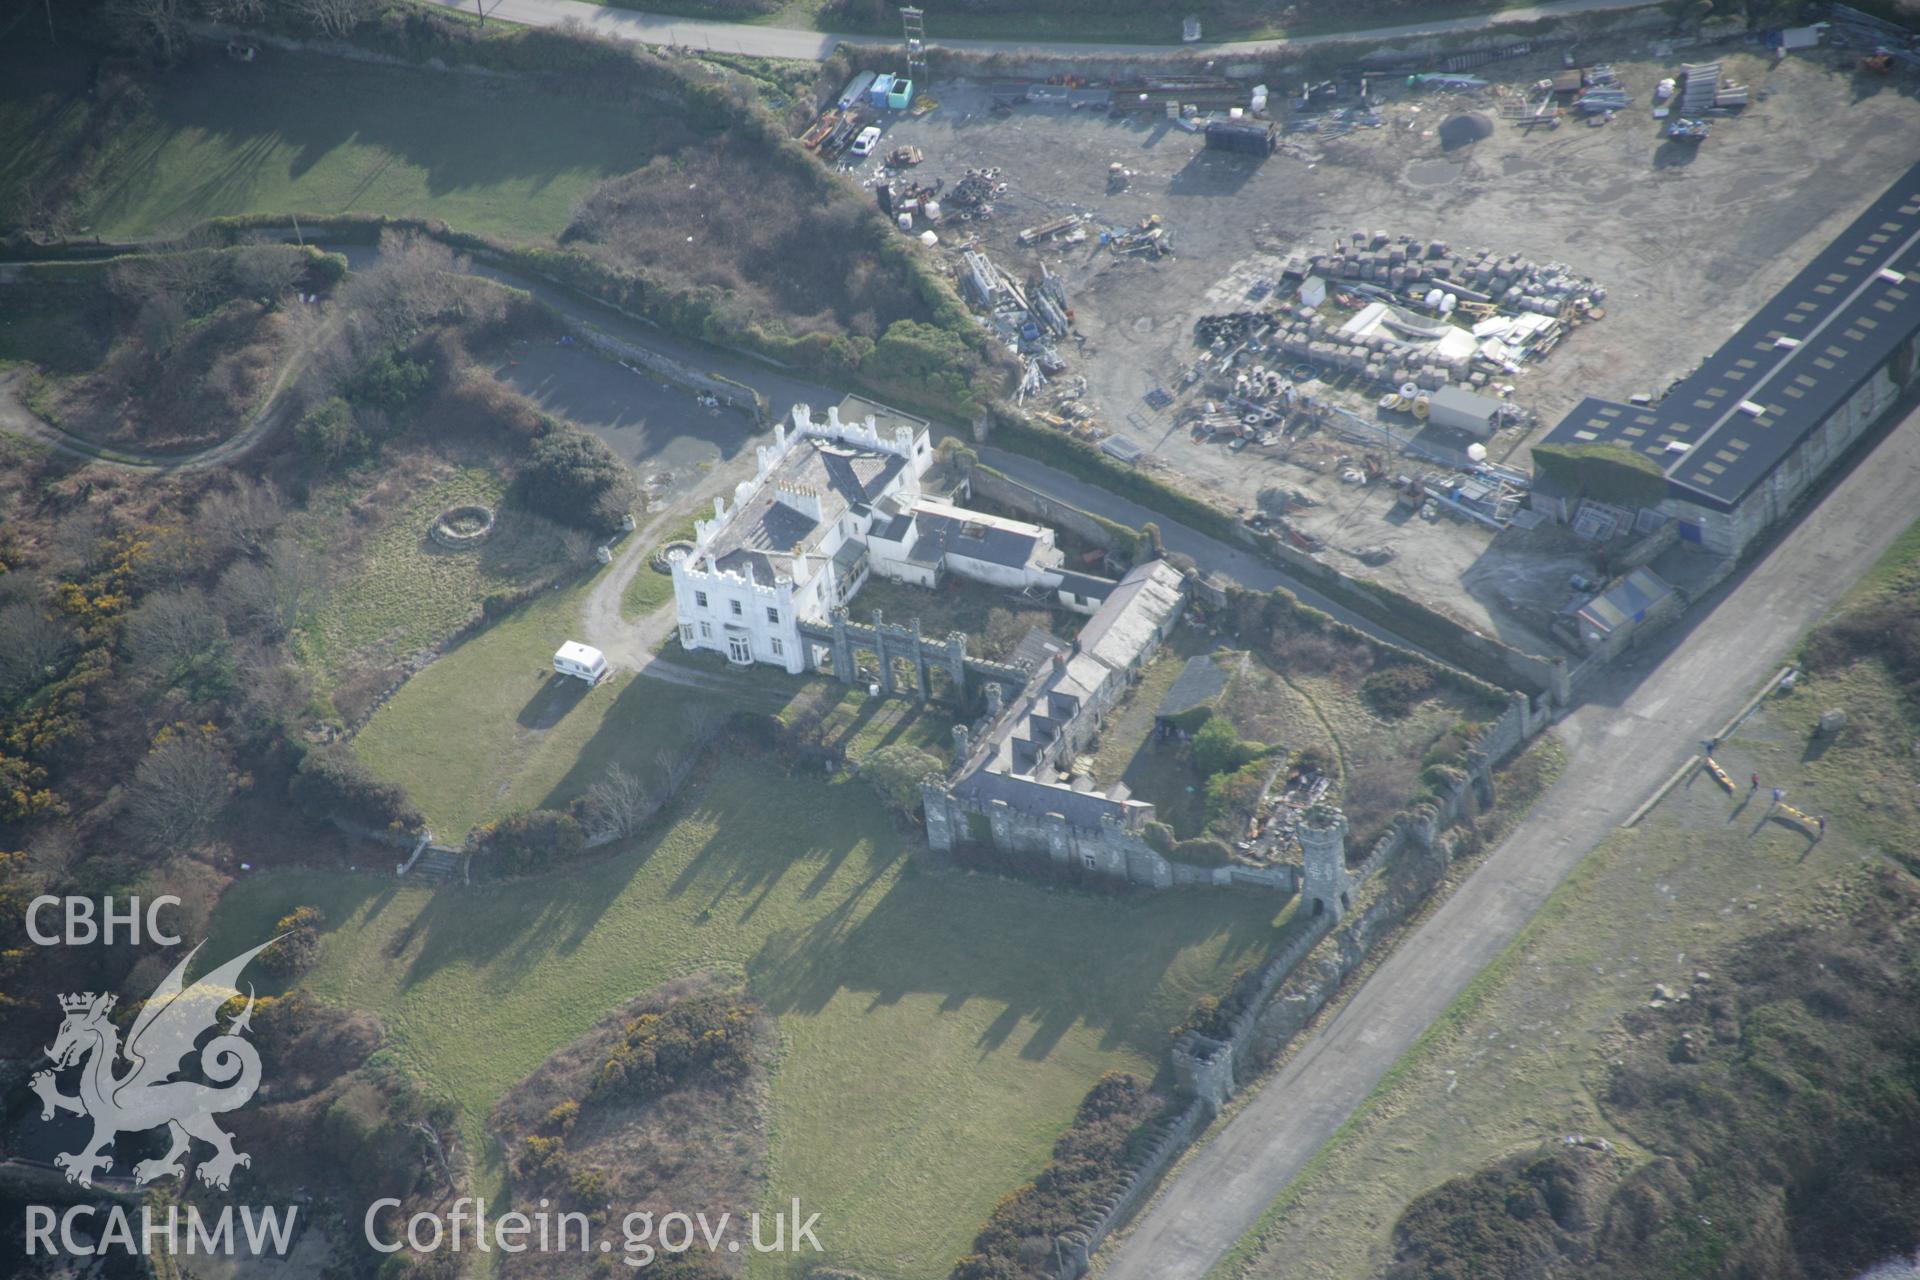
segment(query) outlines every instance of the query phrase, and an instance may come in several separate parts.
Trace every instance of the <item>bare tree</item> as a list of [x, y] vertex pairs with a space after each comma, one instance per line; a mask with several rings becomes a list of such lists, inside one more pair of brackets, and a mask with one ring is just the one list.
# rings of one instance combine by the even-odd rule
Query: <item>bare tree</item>
[[120, 43], [137, 49], [150, 50], [163, 62], [171, 64], [187, 33], [189, 14], [187, 0], [110, 0], [104, 11], [104, 15], [114, 36]]
[[68, 626], [29, 601], [14, 601], [0, 608], [0, 698], [10, 699], [35, 689], [50, 677], [56, 665], [72, 646], [73, 636]]
[[381, 234], [379, 259], [373, 266], [350, 277], [342, 292], [343, 301], [361, 323], [371, 329], [367, 345], [381, 345], [461, 310], [464, 279], [470, 264], [434, 239], [411, 232], [386, 231]]
[[312, 553], [289, 538], [275, 542], [264, 560], [238, 560], [221, 574], [215, 593], [219, 613], [233, 630], [277, 639], [288, 634], [321, 585], [322, 565]]
[[190, 587], [152, 592], [128, 619], [126, 636], [129, 653], [135, 663], [170, 679], [211, 656], [224, 652], [229, 640], [227, 625], [199, 588]]
[[236, 633], [259, 633], [275, 639], [284, 634], [286, 627], [273, 574], [266, 564], [259, 561], [243, 559], [232, 563], [221, 575], [215, 590], [215, 601], [228, 626]]
[[190, 729], [165, 733], [139, 765], [127, 794], [127, 811], [136, 828], [153, 846], [169, 850], [190, 847], [205, 835], [224, 808], [239, 782], [222, 748], [209, 735]]
[[200, 529], [232, 553], [257, 556], [265, 551], [284, 516], [284, 508], [278, 489], [269, 481], [257, 481], [242, 474], [231, 487], [210, 494], [200, 504], [196, 513], [196, 522]]
[[690, 740], [697, 747], [705, 746], [718, 736], [725, 721], [725, 716], [709, 702], [690, 703], [682, 712], [682, 719]]
[[270, 307], [306, 273], [305, 255], [298, 248], [282, 245], [259, 245], [242, 249], [233, 256], [232, 269], [236, 286], [247, 295], [266, 299]]
[[337, 37], [346, 35], [371, 15], [374, 9], [373, 0], [292, 0], [293, 9], [315, 24], [324, 34]]
[[163, 360], [171, 353], [186, 329], [187, 315], [184, 305], [178, 296], [170, 294], [161, 294], [150, 298], [142, 305], [135, 322], [136, 330], [147, 353], [157, 361]]
[[299, 670], [286, 661], [284, 655], [272, 647], [255, 644], [242, 649], [236, 661], [241, 719], [249, 731], [258, 736], [283, 729], [294, 722], [308, 703], [311, 692], [309, 685]]
[[678, 793], [690, 775], [693, 765], [693, 760], [670, 748], [663, 747], [656, 753], [655, 763], [661, 775], [661, 793], [663, 800], [671, 798]]
[[604, 776], [589, 788], [585, 800], [588, 831], [596, 835], [627, 836], [633, 834], [661, 804], [640, 779], [615, 763], [609, 766]]
[[233, 281], [233, 263], [202, 236], [190, 236], [176, 242], [171, 251], [146, 255], [115, 265], [109, 277], [110, 286], [119, 296], [138, 303], [161, 298], [173, 298], [188, 315], [201, 313], [230, 289]]
[[238, 23], [257, 22], [265, 16], [267, 5], [266, 0], [207, 0], [206, 7], [209, 18], [217, 22]]

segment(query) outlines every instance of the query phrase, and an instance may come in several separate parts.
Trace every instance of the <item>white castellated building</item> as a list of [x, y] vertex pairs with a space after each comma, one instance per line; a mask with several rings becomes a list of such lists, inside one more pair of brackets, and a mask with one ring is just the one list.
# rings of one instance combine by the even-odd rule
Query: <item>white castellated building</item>
[[1052, 529], [966, 510], [922, 495], [920, 481], [934, 458], [928, 430], [903, 426], [884, 436], [871, 416], [861, 423], [843, 422], [835, 408], [817, 423], [806, 405], [795, 405], [790, 425], [777, 425], [773, 444], [758, 448], [756, 476], [736, 486], [732, 506], [716, 497], [713, 518], [696, 522], [694, 549], [672, 560], [679, 639], [685, 649], [713, 649], [737, 664], [770, 663], [797, 674], [811, 666], [798, 623], [823, 621], [853, 598], [870, 573], [934, 587], [946, 572], [1012, 589], [1037, 588], [1053, 592], [1061, 603], [1090, 613], [1110, 583], [1065, 570]]

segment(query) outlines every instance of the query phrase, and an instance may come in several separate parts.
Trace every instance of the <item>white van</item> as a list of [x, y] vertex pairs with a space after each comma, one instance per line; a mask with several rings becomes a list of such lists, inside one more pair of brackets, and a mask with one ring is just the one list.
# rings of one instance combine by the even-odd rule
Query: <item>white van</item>
[[553, 657], [553, 668], [558, 674], [582, 679], [591, 685], [596, 684], [608, 674], [608, 667], [603, 653], [597, 649], [577, 642], [569, 641], [562, 644]]

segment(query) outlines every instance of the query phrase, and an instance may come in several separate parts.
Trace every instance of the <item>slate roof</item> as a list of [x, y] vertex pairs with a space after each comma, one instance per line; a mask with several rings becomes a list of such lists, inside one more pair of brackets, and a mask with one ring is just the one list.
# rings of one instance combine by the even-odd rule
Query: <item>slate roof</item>
[[1732, 510], [1882, 365], [1902, 342], [1920, 332], [1920, 163], [1909, 170], [1695, 371], [1675, 386], [1658, 405], [1642, 408], [1591, 396], [1580, 403], [1545, 438], [1551, 444], [1613, 443], [1632, 449], [1659, 463], [1674, 494], [1719, 510]]
[[1118, 584], [1113, 579], [1064, 569], [1060, 574], [1061, 581], [1057, 589], [1069, 592], [1084, 598], [1102, 602]]
[[1114, 587], [1078, 636], [1079, 648], [1118, 670], [1126, 670], [1138, 655], [1148, 636], [1181, 609], [1184, 576], [1161, 559], [1133, 567]]
[[[795, 555], [804, 553], [853, 506], [869, 504], [886, 491], [907, 463], [900, 455], [857, 447], [838, 441], [809, 436], [798, 441], [767, 476], [742, 508], [732, 513], [708, 549], [722, 570], [745, 572], [749, 567], [758, 581], [770, 583]], [[816, 520], [790, 503], [780, 490], [809, 490], [819, 497], [822, 516]]]
[[1028, 814], [1062, 813], [1078, 825], [1096, 826], [1102, 813], [1125, 814], [1144, 805], [1076, 791], [1032, 774], [1039, 750], [1052, 741], [1113, 681], [1121, 680], [1161, 627], [1177, 614], [1182, 602], [1183, 575], [1161, 560], [1136, 567], [1117, 583], [1081, 631], [1072, 649], [1053, 650], [1030, 633], [1019, 648], [1045, 656], [1028, 684], [976, 747], [953, 793], [987, 801], [998, 799]]
[[1025, 567], [1045, 538], [1045, 531], [1034, 525], [1003, 519], [938, 502], [922, 501], [913, 507], [913, 519], [917, 534], [915, 560], [921, 559], [924, 553], [930, 561], [950, 554], [1013, 568]]
[[1142, 807], [1141, 802], [1115, 800], [1101, 793], [1077, 791], [1063, 784], [1039, 781], [1029, 777], [982, 771], [972, 775], [955, 793], [987, 803], [1000, 799], [1017, 811], [1037, 815], [1059, 813], [1075, 826], [1097, 828], [1107, 814], [1123, 820], [1129, 810]]
[[1211, 655], [1201, 655], [1190, 658], [1164, 697], [1156, 713], [1157, 718], [1170, 719], [1203, 706], [1210, 706], [1217, 702], [1225, 690], [1228, 674], [1226, 668]]
[[1645, 567], [1633, 571], [1578, 610], [1578, 618], [1605, 635], [1624, 625], [1642, 620], [1647, 612], [1674, 594], [1676, 589]]

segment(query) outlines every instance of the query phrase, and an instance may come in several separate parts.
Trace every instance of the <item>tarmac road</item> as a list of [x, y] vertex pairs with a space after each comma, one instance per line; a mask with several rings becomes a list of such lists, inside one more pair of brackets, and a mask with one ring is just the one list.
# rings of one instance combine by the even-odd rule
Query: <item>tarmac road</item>
[[[642, 43], [792, 60], [824, 60], [840, 43], [899, 44], [899, 39], [832, 34], [792, 28], [718, 22], [651, 14], [577, 0], [483, 0], [486, 15], [522, 25], [545, 26], [575, 19], [592, 33]], [[1566, 15], [1640, 8], [1658, 0], [1557, 0], [1547, 3], [1458, 18], [1285, 39], [1157, 45], [928, 38], [928, 46], [991, 53], [1031, 52], [1042, 56], [1085, 57], [1181, 51], [1231, 56], [1250, 56], [1321, 44], [1362, 40], [1390, 40], [1466, 32]], [[476, 0], [428, 0], [443, 7], [473, 13]]]
[[1762, 558], [1696, 607], [1691, 628], [1613, 671], [1610, 683], [1559, 725], [1569, 757], [1564, 776], [1518, 827], [1413, 935], [1401, 942], [1346, 1003], [1179, 1174], [1096, 1272], [1107, 1280], [1198, 1280], [1244, 1234], [1437, 1016], [1514, 937], [1583, 855], [1656, 789], [1709, 735], [1718, 734], [1804, 631], [1834, 605], [1897, 537], [1920, 506], [1920, 409], [1914, 409]]

